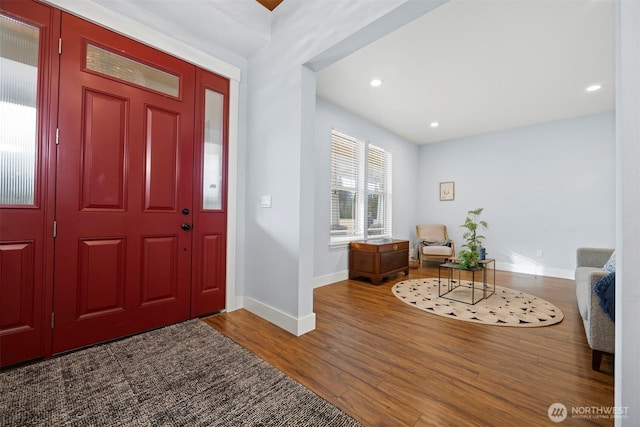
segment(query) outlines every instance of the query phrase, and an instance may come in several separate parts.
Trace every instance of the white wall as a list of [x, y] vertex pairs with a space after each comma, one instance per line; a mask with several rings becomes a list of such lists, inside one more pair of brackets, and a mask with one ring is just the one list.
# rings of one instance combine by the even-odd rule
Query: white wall
[[[313, 244], [310, 239], [314, 229], [313, 182], [314, 178], [313, 157], [315, 106], [314, 100], [315, 82], [312, 72], [302, 65], [400, 5], [403, 0], [368, 3], [358, 2], [284, 2], [273, 13], [271, 43], [250, 58], [248, 75], [249, 109], [247, 157], [247, 190], [245, 223], [246, 265], [243, 302], [245, 307], [289, 331], [299, 335], [315, 328], [315, 316], [313, 312]], [[272, 196], [272, 208], [260, 208], [260, 200], [262, 195]]]
[[[575, 267], [575, 249], [580, 246], [615, 247], [615, 114], [610, 112], [429, 145], [419, 147], [318, 97], [316, 105], [314, 277], [316, 286], [346, 279], [348, 266], [348, 249], [329, 247], [329, 186], [330, 130], [334, 128], [381, 145], [393, 153], [393, 223], [394, 237], [415, 241], [415, 223], [445, 223], [459, 250], [462, 244], [462, 224], [468, 210], [483, 206], [490, 228], [484, 232], [489, 256], [497, 258], [497, 267], [503, 270], [559, 277], [572, 278]], [[440, 181], [456, 181], [455, 201], [439, 202], [438, 186]], [[536, 256], [537, 249], [544, 251], [541, 258]]]
[[640, 258], [640, 46], [640, 1], [617, 1], [617, 77], [616, 81], [617, 125], [617, 230], [616, 313], [615, 399], [616, 406], [628, 409], [625, 418], [616, 419], [615, 425], [619, 427], [631, 427], [640, 425], [640, 339], [638, 331], [640, 324], [640, 272], [638, 265]]
[[[419, 173], [418, 212], [421, 223], [445, 223], [458, 252], [463, 244], [461, 227], [469, 210], [484, 207], [483, 218], [490, 224], [485, 233], [488, 256], [496, 259], [496, 267], [503, 270], [568, 278], [573, 278], [576, 248], [580, 246], [615, 247], [615, 114], [609, 112], [472, 137], [421, 146], [419, 158]], [[455, 201], [439, 201], [438, 185], [444, 181], [455, 181]], [[543, 258], [537, 257], [536, 250], [542, 250]]]
[[316, 100], [315, 143], [314, 157], [315, 167], [315, 188], [314, 279], [315, 287], [348, 278], [348, 246], [329, 248], [330, 206], [330, 149], [332, 128], [372, 143], [383, 148], [392, 154], [392, 229], [394, 238], [411, 240], [414, 233], [416, 221], [415, 180], [417, 173], [418, 146], [319, 97]]
[[[315, 214], [314, 199], [314, 161], [315, 81], [312, 69], [316, 71], [380, 36], [401, 26], [440, 4], [443, 0], [387, 0], [383, 1], [353, 0], [329, 2], [322, 1], [284, 2], [274, 11], [272, 22], [272, 36], [270, 44], [250, 58], [248, 71], [249, 107], [247, 161], [247, 190], [245, 223], [246, 263], [243, 302], [245, 308], [298, 335], [315, 328], [315, 316], [313, 312], [313, 274]], [[259, 203], [262, 195], [272, 195], [272, 208], [260, 208]]]

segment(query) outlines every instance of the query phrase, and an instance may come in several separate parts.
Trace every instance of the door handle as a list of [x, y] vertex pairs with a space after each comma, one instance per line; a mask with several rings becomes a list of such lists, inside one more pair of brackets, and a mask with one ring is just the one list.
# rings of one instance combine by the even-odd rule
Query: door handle
[[182, 229], [186, 231], [190, 230], [191, 229], [191, 225], [187, 223], [183, 223], [181, 226]]

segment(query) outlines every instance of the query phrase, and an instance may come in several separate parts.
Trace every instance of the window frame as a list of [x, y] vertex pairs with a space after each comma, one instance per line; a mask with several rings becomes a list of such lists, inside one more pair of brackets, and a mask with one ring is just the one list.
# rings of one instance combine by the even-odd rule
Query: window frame
[[[369, 141], [354, 137], [332, 128], [331, 134], [330, 165], [330, 223], [329, 238], [331, 247], [346, 246], [352, 241], [388, 238], [392, 237], [392, 154], [381, 147], [373, 144]], [[338, 198], [340, 191], [350, 191], [354, 193], [353, 199], [354, 203], [353, 224], [351, 228], [335, 230], [334, 226], [343, 226], [341, 215], [344, 208]], [[370, 216], [370, 209], [371, 197], [377, 197], [378, 211]], [[371, 220], [376, 221], [382, 216], [382, 227], [376, 227], [372, 229], [381, 231], [378, 233], [371, 233]], [[343, 177], [336, 176], [339, 170], [345, 171]], [[336, 158], [338, 153], [343, 155], [343, 159]], [[371, 181], [372, 176], [376, 178], [376, 182]], [[349, 151], [354, 155], [349, 159]], [[353, 185], [348, 185], [349, 181], [353, 181]]]

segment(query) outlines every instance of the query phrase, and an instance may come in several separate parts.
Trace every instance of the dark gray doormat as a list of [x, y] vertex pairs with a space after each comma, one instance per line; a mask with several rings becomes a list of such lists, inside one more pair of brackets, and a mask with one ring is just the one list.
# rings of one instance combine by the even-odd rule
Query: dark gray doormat
[[59, 426], [63, 425], [98, 426], [360, 426], [358, 422], [337, 408], [203, 322], [196, 319], [4, 372], [0, 376], [0, 426]]

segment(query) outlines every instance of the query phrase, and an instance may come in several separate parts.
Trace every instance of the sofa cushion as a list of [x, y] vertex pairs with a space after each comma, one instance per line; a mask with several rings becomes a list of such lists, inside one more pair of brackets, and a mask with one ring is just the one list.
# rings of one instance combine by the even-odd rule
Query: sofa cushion
[[429, 246], [425, 245], [422, 250], [424, 255], [433, 256], [437, 256], [441, 255], [443, 256], [447, 256], [447, 257], [452, 255], [452, 251], [451, 247], [447, 246]]

